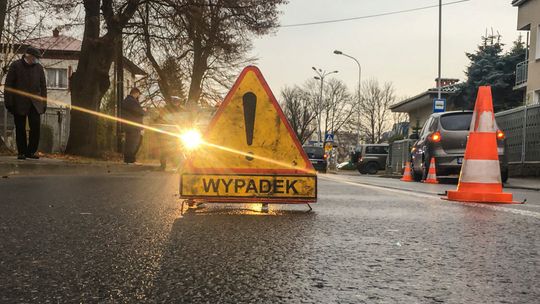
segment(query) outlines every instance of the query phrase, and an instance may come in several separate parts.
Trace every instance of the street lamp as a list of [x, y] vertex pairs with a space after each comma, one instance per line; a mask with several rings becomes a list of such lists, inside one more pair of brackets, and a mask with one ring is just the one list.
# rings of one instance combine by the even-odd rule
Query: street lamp
[[[328, 75], [339, 73], [338, 72], [337, 70], [333, 71], [328, 71], [320, 69], [321, 68], [312, 67], [312, 68], [317, 74], [318, 75], [313, 78], [320, 81], [321, 83], [320, 87], [319, 108], [322, 104], [323, 96], [323, 92], [324, 80]], [[318, 122], [318, 128], [319, 142], [323, 141], [322, 140], [321, 128], [320, 123], [320, 119], [321, 111], [317, 111], [318, 113], [317, 115], [319, 116], [317, 120]]]
[[[339, 50], [334, 50], [334, 52], [333, 53], [337, 55], [341, 55], [349, 58], [355, 61], [358, 66], [359, 73], [358, 76], [358, 109], [357, 113], [358, 123], [360, 123], [360, 113], [361, 93], [361, 79], [362, 69], [360, 64], [359, 61], [355, 58], [351, 56], [346, 54]], [[357, 137], [357, 144], [361, 143], [360, 142], [360, 126], [358, 126]]]

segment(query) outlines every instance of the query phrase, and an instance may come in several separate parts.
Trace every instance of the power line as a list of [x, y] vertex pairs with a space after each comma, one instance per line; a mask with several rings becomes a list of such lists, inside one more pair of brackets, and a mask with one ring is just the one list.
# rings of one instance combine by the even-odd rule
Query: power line
[[[313, 22], [293, 24], [281, 25], [282, 28], [295, 27], [307, 26], [325, 24], [342, 22], [349, 21], [364, 19], [386, 16], [405, 13], [429, 9], [434, 8], [438, 8], [440, 5], [432, 5], [430, 6], [420, 7], [416, 8], [397, 11], [388, 12], [370, 15], [355, 17], [340, 19], [328, 20]], [[470, 1], [472, 0], [459, 0], [457, 1], [449, 2], [441, 5], [446, 6], [462, 3]]]

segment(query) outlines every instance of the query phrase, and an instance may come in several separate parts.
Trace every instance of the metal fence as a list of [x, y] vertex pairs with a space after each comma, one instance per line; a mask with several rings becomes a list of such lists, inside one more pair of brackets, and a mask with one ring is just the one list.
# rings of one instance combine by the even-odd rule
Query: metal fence
[[406, 162], [410, 160], [410, 150], [415, 140], [405, 139], [403, 140], [395, 141], [390, 145], [389, 152], [387, 160], [387, 173], [403, 174], [402, 173], [405, 166]]
[[516, 67], [516, 78], [515, 85], [518, 86], [522, 85], [527, 83], [528, 73], [528, 61], [525, 61], [518, 63]]
[[[70, 114], [69, 109], [63, 107], [59, 108], [49, 107], [46, 113], [41, 116], [41, 128], [40, 151], [45, 152], [64, 152], [69, 134]], [[5, 108], [3, 100], [0, 100], [0, 135], [8, 148], [14, 151], [16, 150], [15, 135], [13, 117]], [[44, 138], [50, 136], [50, 138]]]
[[510, 164], [540, 164], [540, 105], [533, 105], [531, 106], [521, 107], [506, 111], [497, 113], [496, 117], [499, 127], [505, 132], [507, 145], [506, 150], [507, 157]]

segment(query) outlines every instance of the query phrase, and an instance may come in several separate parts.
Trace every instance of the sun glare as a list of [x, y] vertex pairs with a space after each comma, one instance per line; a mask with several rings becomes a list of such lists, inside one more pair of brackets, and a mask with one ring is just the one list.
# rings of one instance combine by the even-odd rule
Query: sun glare
[[180, 137], [181, 140], [184, 146], [189, 150], [193, 150], [198, 148], [203, 142], [201, 133], [198, 130], [192, 129], [183, 133]]

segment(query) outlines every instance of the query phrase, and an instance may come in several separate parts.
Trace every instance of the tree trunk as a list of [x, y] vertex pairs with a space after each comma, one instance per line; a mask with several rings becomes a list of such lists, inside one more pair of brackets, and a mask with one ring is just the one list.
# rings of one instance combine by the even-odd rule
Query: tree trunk
[[[120, 33], [115, 29], [109, 28], [106, 36], [100, 37], [100, 0], [87, 0], [85, 3], [85, 26], [83, 40], [77, 70], [73, 75], [71, 80], [72, 84], [71, 101], [73, 106], [84, 108], [93, 111], [98, 111], [101, 100], [110, 86], [109, 73], [115, 52], [116, 39], [119, 39]], [[75, 108], [71, 113], [70, 133], [66, 151], [67, 153], [86, 156], [95, 156], [98, 154], [97, 139], [97, 116], [79, 111]]]
[[199, 56], [195, 56], [193, 64], [193, 68], [188, 96], [188, 105], [196, 105], [201, 97], [202, 89], [202, 82], [204, 74], [207, 69], [207, 61], [206, 56], [203, 55]]
[[0, 0], [0, 37], [2, 37], [4, 27], [5, 19], [7, 12], [7, 6], [8, 0]]
[[[3, 36], [3, 32], [6, 14], [7, 12], [7, 4], [8, 0], [0, 0], [0, 41], [4, 41], [1, 39]], [[4, 153], [9, 151], [2, 138], [0, 136], [0, 152]], [[8, 122], [3, 122], [6, 123]]]

